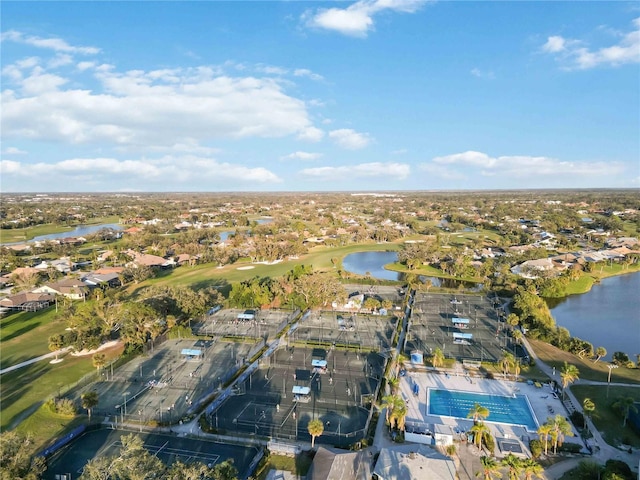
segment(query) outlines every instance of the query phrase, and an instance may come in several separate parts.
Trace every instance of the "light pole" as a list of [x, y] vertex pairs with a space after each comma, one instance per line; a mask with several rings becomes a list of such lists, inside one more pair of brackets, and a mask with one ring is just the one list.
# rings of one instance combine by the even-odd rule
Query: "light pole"
[[128, 396], [130, 392], [125, 392], [124, 394], [123, 392], [124, 400], [124, 414], [126, 417], [127, 413], [127, 396]]
[[618, 365], [614, 364], [608, 364], [607, 366], [609, 370], [608, 374], [607, 387], [607, 394], [606, 396], [608, 399], [609, 395], [609, 389], [611, 374], [612, 369], [617, 368], [618, 368]]

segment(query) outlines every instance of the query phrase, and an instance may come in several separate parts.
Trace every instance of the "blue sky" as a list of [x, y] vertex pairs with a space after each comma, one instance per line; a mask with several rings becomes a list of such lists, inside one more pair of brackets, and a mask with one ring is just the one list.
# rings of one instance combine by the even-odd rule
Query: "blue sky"
[[2, 2], [2, 106], [1, 189], [5, 192], [34, 191], [310, 191], [640, 187], [640, 9], [636, 2], [426, 2], [419, 0], [369, 0], [357, 2]]

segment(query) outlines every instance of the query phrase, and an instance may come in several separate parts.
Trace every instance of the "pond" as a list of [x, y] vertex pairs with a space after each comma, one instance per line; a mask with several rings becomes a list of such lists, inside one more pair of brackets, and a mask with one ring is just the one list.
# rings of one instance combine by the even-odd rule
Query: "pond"
[[[72, 230], [63, 232], [44, 235], [37, 236], [32, 239], [27, 241], [28, 243], [42, 241], [53, 240], [62, 238], [86, 236], [97, 232], [103, 229], [111, 229], [119, 231], [123, 229], [122, 225], [110, 223], [111, 224], [89, 225], [80, 225]], [[15, 242], [12, 244], [25, 243], [23, 242]], [[4, 245], [10, 245], [9, 243]]]
[[[369, 275], [373, 278], [384, 280], [405, 281], [406, 274], [385, 269], [383, 265], [394, 263], [398, 261], [398, 253], [393, 251], [371, 251], [367, 252], [358, 252], [347, 255], [343, 260], [342, 264], [345, 271], [361, 275]], [[437, 287], [452, 288], [457, 288], [462, 284], [466, 289], [477, 291], [482, 288], [482, 284], [478, 284], [470, 282], [462, 282], [458, 280], [446, 279], [421, 275], [418, 278], [423, 282], [429, 280], [433, 286]]]
[[616, 351], [621, 351], [627, 353], [631, 360], [635, 360], [635, 355], [640, 353], [640, 284], [640, 272], [602, 279], [599, 284], [593, 286], [589, 292], [577, 295], [573, 295], [560, 299], [546, 299], [552, 314], [556, 321], [557, 325], [568, 329], [571, 335], [590, 342], [596, 348], [602, 346], [608, 351], [607, 359], [611, 359], [612, 353]]

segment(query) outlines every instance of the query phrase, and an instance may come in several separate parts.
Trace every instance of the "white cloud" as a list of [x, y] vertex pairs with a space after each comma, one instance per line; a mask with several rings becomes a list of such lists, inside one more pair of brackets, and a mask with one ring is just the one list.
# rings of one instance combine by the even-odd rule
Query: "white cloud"
[[6, 76], [15, 82], [20, 82], [24, 75], [24, 70], [32, 69], [38, 65], [41, 60], [37, 57], [29, 57], [16, 61], [15, 63], [7, 65], [2, 69], [2, 75]]
[[0, 160], [0, 173], [2, 173], [2, 176], [6, 178], [6, 176], [14, 174], [21, 173], [21, 166], [20, 162], [9, 160]]
[[90, 179], [92, 189], [110, 190], [116, 185], [120, 188], [137, 188], [141, 185], [162, 185], [164, 189], [192, 189], [194, 185], [201, 189], [209, 186], [221, 188], [228, 187], [228, 182], [232, 181], [242, 185], [253, 183], [278, 183], [282, 181], [277, 175], [265, 168], [259, 167], [251, 167], [223, 162], [219, 162], [214, 159], [192, 155], [173, 156], [170, 155], [155, 159], [146, 159], [124, 160], [112, 158], [81, 158], [69, 159], [53, 163], [37, 163], [33, 164], [4, 160], [0, 163], [0, 172], [5, 180], [27, 180], [46, 176], [49, 185], [67, 186], [71, 188]]
[[359, 133], [352, 129], [339, 129], [337, 130], [333, 130], [329, 132], [329, 137], [338, 145], [346, 149], [353, 150], [362, 149], [371, 143], [371, 139], [368, 133]]
[[309, 27], [336, 31], [345, 35], [360, 37], [365, 37], [374, 26], [374, 16], [386, 10], [396, 12], [413, 13], [426, 3], [426, 0], [361, 0], [345, 8], [337, 8], [319, 9], [315, 12], [307, 11], [302, 17], [302, 21]]
[[433, 158], [432, 163], [424, 165], [420, 168], [434, 173], [454, 175], [460, 172], [459, 167], [464, 167], [464, 173], [470, 173], [470, 169], [477, 169], [474, 173], [486, 176], [499, 175], [503, 177], [521, 178], [570, 176], [574, 177], [581, 176], [595, 177], [616, 175], [623, 171], [622, 165], [615, 162], [569, 162], [547, 157], [523, 156], [525, 155], [492, 157], [484, 153], [475, 151], [469, 151], [460, 153]]
[[324, 131], [318, 128], [310, 126], [303, 129], [298, 135], [298, 139], [305, 141], [316, 142], [320, 141], [325, 135]]
[[100, 52], [100, 49], [94, 47], [76, 46], [69, 45], [66, 41], [58, 38], [43, 38], [25, 34], [21, 32], [13, 30], [6, 31], [0, 35], [0, 41], [13, 41], [13, 42], [25, 44], [39, 48], [49, 49], [58, 52], [82, 54], [92, 55]]
[[39, 95], [51, 92], [58, 91], [58, 88], [68, 82], [66, 79], [55, 74], [45, 73], [40, 67], [36, 67], [30, 76], [22, 80], [21, 89], [23, 94], [28, 95]]
[[618, 44], [594, 50], [591, 50], [578, 40], [566, 39], [560, 36], [550, 36], [542, 47], [543, 52], [554, 54], [557, 60], [569, 69], [590, 69], [601, 65], [608, 66], [617, 66], [630, 63], [640, 63], [640, 16], [632, 21], [635, 29], [623, 35]]
[[560, 36], [549, 36], [546, 43], [542, 46], [542, 50], [549, 53], [556, 53], [565, 50], [565, 46], [566, 42], [564, 38]]
[[398, 179], [404, 179], [408, 177], [410, 173], [410, 165], [401, 163], [393, 163], [373, 162], [354, 165], [332, 167], [330, 166], [302, 169], [299, 173], [306, 176], [328, 180], [337, 181], [352, 181], [358, 178], [369, 177], [380, 177]]
[[7, 148], [3, 150], [2, 154], [5, 155], [23, 155], [29, 153], [16, 147], [7, 147]]
[[473, 68], [470, 72], [472, 75], [478, 78], [487, 79], [491, 79], [489, 80], [495, 79], [495, 74], [491, 71], [483, 71], [477, 68]]
[[47, 63], [49, 68], [55, 68], [73, 63], [72, 55], [59, 53]]
[[443, 165], [429, 163], [427, 164], [423, 164], [419, 166], [419, 170], [426, 172], [431, 176], [446, 180], [462, 180], [466, 178], [464, 174], [456, 170], [453, 170]]
[[300, 151], [297, 151], [292, 153], [285, 156], [281, 157], [281, 160], [298, 160], [309, 161], [318, 159], [324, 156], [320, 153], [316, 153]]
[[95, 62], [85, 61], [81, 62], [79, 62], [76, 66], [76, 68], [80, 71], [84, 71], [88, 69], [92, 68], [96, 66]]
[[191, 144], [218, 138], [277, 137], [296, 135], [303, 139], [317, 141], [325, 134], [311, 124], [305, 102], [287, 94], [280, 82], [271, 78], [221, 76], [219, 68], [206, 66], [184, 69], [168, 69], [148, 71], [136, 70], [120, 73], [111, 65], [103, 64], [95, 68], [95, 75], [106, 91], [99, 93], [79, 88], [58, 89], [68, 81], [35, 67], [31, 75], [22, 81], [21, 94], [5, 90], [2, 96], [3, 136], [81, 143], [108, 141], [122, 146]]
[[295, 69], [293, 73], [295, 77], [307, 77], [313, 80], [319, 81], [324, 80], [323, 76], [313, 72], [311, 70], [307, 69]]
[[261, 64], [257, 64], [255, 68], [256, 71], [262, 73], [269, 75], [273, 75], [280, 76], [284, 75], [288, 73], [287, 69], [281, 67]]

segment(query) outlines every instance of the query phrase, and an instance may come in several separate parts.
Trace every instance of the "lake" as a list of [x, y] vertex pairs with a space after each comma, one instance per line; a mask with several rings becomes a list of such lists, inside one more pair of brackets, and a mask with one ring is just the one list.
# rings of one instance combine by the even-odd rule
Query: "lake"
[[[350, 254], [344, 257], [342, 263], [344, 271], [361, 275], [369, 275], [373, 278], [385, 280], [401, 281], [405, 281], [406, 274], [385, 269], [383, 265], [398, 262], [398, 253], [394, 251], [369, 251], [367, 252], [358, 252]], [[483, 285], [469, 282], [462, 282], [457, 280], [419, 275], [418, 278], [423, 282], [429, 280], [433, 286], [437, 287], [452, 288], [457, 288], [461, 283], [467, 290], [479, 291]]]
[[383, 265], [397, 262], [399, 253], [391, 251], [368, 251], [366, 252], [358, 252], [347, 255], [342, 261], [343, 269], [348, 272], [363, 275], [369, 274], [374, 278], [388, 280], [400, 281], [402, 274], [385, 269]]
[[[99, 225], [80, 225], [73, 229], [65, 232], [56, 233], [37, 236], [27, 241], [26, 243], [41, 241], [60, 239], [60, 238], [77, 237], [85, 236], [90, 234], [95, 233], [104, 228], [107, 228], [115, 230], [123, 230], [122, 226], [118, 224], [101, 224]], [[26, 242], [15, 242], [11, 243], [3, 243], [3, 245], [8, 245], [24, 243]]]
[[605, 347], [608, 353], [606, 358], [610, 359], [613, 352], [622, 351], [628, 354], [630, 358], [635, 361], [635, 355], [640, 352], [640, 273], [632, 273], [603, 279], [599, 284], [594, 285], [589, 292], [560, 299], [548, 300], [552, 314], [556, 321], [557, 325], [568, 329], [571, 335], [593, 343], [594, 349], [600, 346]]

